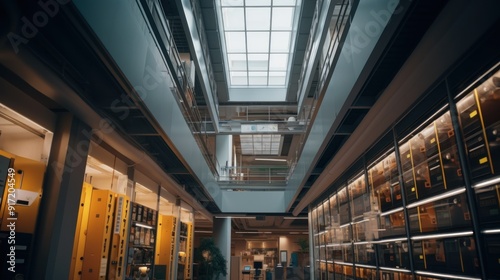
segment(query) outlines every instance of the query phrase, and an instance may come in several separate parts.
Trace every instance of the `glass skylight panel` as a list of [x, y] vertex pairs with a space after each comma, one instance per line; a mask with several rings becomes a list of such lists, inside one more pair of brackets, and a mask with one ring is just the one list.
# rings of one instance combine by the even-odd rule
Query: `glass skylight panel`
[[248, 70], [251, 71], [267, 71], [268, 69], [268, 64], [269, 58], [268, 54], [248, 54]]
[[223, 8], [222, 10], [224, 21], [224, 29], [227, 31], [244, 31], [245, 29], [245, 17], [244, 10], [243, 6], [238, 8]]
[[245, 17], [246, 21], [246, 30], [249, 31], [253, 31], [270, 30], [270, 26], [271, 20], [270, 21], [271, 13], [271, 9], [269, 8], [262, 8], [258, 7], [260, 8], [246, 8], [246, 13]]
[[269, 51], [269, 32], [247, 32], [247, 41], [248, 39], [247, 48], [247, 52], [250, 53], [268, 53]]
[[273, 7], [272, 29], [275, 30], [284, 30], [288, 31], [292, 30], [294, 8], [288, 7], [275, 7], [274, 9]]
[[246, 40], [245, 33], [243, 32], [225, 32], [226, 38], [227, 53], [245, 53], [246, 51]]
[[247, 72], [232, 72], [230, 73], [231, 77], [231, 83], [234, 85], [246, 85], [248, 84], [247, 77]]
[[271, 0], [246, 0], [246, 5], [249, 6], [271, 6]]
[[252, 135], [240, 135], [240, 142], [241, 146], [242, 154], [249, 155], [279, 155], [279, 151], [281, 146], [282, 139], [281, 135], [277, 134], [256, 134]]
[[290, 40], [290, 36], [291, 32], [272, 32], [271, 35], [271, 47], [270, 51], [273, 52], [288, 52], [289, 48]]
[[270, 71], [286, 71], [288, 64], [288, 54], [270, 54]]
[[249, 72], [249, 84], [258, 85], [267, 85], [267, 82], [268, 76], [267, 72]]
[[247, 69], [247, 64], [246, 55], [244, 54], [228, 54], [229, 66], [231, 72], [234, 71], [246, 71]]
[[270, 86], [285, 87], [286, 79], [289, 68], [290, 49], [294, 27], [294, 17], [296, 0], [219, 0], [221, 5], [220, 13], [222, 25], [221, 29], [223, 36], [227, 58], [227, 64], [230, 82], [230, 86], [256, 86], [263, 87]]
[[273, 0], [273, 5], [276, 6], [295, 6], [296, 2], [296, 0]]
[[221, 5], [224, 6], [243, 6], [244, 2], [244, 0], [221, 0]]

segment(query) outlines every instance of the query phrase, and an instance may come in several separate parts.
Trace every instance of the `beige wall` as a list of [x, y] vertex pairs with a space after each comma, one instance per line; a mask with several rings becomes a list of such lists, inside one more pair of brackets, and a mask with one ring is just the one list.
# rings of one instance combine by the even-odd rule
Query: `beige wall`
[[246, 241], [244, 240], [233, 240], [231, 243], [231, 255], [234, 256], [241, 256], [241, 252], [245, 251], [246, 249]]
[[[300, 247], [297, 242], [298, 242], [299, 238], [307, 238], [307, 236], [303, 235], [298, 235], [296, 236], [280, 236], [279, 241], [279, 252], [283, 251], [283, 250], [287, 251], [287, 258], [286, 265], [290, 264], [291, 253], [294, 252], [299, 252], [301, 248]], [[281, 259], [278, 260], [281, 261]]]

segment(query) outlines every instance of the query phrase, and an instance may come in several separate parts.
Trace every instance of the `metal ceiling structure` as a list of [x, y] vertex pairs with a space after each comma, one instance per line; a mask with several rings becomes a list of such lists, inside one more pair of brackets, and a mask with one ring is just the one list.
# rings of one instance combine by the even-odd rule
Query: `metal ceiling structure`
[[[307, 220], [283, 218], [294, 216], [306, 217], [307, 207], [297, 207], [316, 180], [355, 130], [392, 80], [447, 2], [415, 1], [405, 1], [405, 13], [401, 14], [397, 24], [390, 25], [392, 34], [384, 38], [361, 85], [350, 97], [348, 106], [337, 119], [326, 141], [318, 146], [314, 160], [293, 196], [293, 200], [283, 213], [224, 213], [186, 160], [162, 129], [146, 106], [129, 94], [133, 88], [92, 29], [85, 21], [78, 10], [71, 3], [61, 8], [62, 12], [40, 31], [12, 62], [24, 65], [37, 59], [67, 83], [91, 109], [110, 122], [121, 136], [152, 159], [179, 187], [178, 193], [193, 198], [189, 202], [215, 216], [241, 216], [256, 217], [251, 219], [241, 218], [233, 219], [233, 229], [243, 231], [276, 229], [286, 231], [307, 229]], [[210, 146], [216, 134], [237, 134], [242, 133], [229, 128], [271, 116], [284, 120], [298, 114], [300, 81], [304, 60], [307, 56], [308, 44], [316, 8], [321, 1], [302, 1], [299, 23], [285, 102], [230, 102], [227, 77], [217, 22], [216, 6], [214, 1], [196, 1], [199, 7], [216, 91], [215, 97], [206, 92], [207, 86], [200, 75], [196, 75], [193, 84], [195, 101], [204, 122], [206, 144]], [[165, 16], [168, 20], [177, 51], [194, 57], [196, 51], [188, 32], [182, 7], [184, 0], [160, 0]], [[283, 141], [279, 157], [288, 158], [293, 155], [288, 151], [300, 150], [310, 128], [297, 124], [297, 130], [283, 128]], [[320, 106], [326, 87], [321, 87], [319, 66], [315, 66], [306, 86], [306, 95], [302, 105]], [[264, 185], [260, 182], [244, 184], [240, 189], [281, 190], [286, 189], [286, 183], [275, 185], [270, 184]], [[14, 14], [34, 14], [37, 7], [19, 4]], [[197, 226], [210, 227], [211, 221], [206, 221], [204, 215], [197, 215]], [[10, 70], [2, 66], [3, 75], [16, 77]], [[69, 102], [55, 93], [54, 97], [63, 104]], [[211, 104], [218, 104], [217, 114], [212, 113]], [[49, 104], [54, 111], [62, 110], [57, 104]], [[281, 108], [280, 113], [272, 114], [270, 108]], [[122, 100], [119, 107], [111, 106], [117, 99]], [[311, 109], [311, 121], [315, 121], [315, 111]], [[245, 158], [248, 165], [254, 158]], [[35, 63], [29, 66], [37, 71]], [[31, 88], [33, 96], [39, 96]], [[146, 6], [148, 1], [139, 1]], [[332, 1], [340, 4], [347, 1]]]

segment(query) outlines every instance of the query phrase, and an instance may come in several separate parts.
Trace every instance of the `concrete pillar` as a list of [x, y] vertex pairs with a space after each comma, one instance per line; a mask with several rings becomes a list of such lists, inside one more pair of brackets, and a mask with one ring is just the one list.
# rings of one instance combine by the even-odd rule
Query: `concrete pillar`
[[221, 179], [228, 178], [232, 170], [225, 167], [233, 167], [233, 161], [232, 150], [233, 142], [232, 135], [216, 135], [216, 157], [219, 164], [221, 168], [220, 172], [221, 176]]
[[213, 232], [214, 242], [216, 246], [218, 246], [222, 254], [226, 260], [227, 272], [227, 276], [225, 277], [222, 276], [218, 279], [225, 280], [229, 280], [231, 272], [230, 273], [231, 247], [231, 218], [214, 218], [213, 227]]
[[90, 142], [91, 128], [67, 112], [59, 115], [54, 133], [53, 141], [46, 173], [36, 232], [34, 240], [34, 244], [30, 279], [68, 279], [70, 270], [75, 232], [81, 194]]

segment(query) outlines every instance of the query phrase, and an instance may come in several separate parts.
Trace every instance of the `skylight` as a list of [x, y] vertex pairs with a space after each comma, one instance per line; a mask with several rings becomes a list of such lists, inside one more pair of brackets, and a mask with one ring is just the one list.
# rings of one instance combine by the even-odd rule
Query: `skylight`
[[227, 57], [228, 76], [230, 87], [285, 87], [289, 70], [291, 51], [291, 46], [296, 6], [296, 0], [220, 0], [222, 23], [221, 29]]
[[254, 134], [252, 135], [240, 135], [241, 150], [243, 155], [279, 155], [281, 147], [282, 141], [281, 135], [275, 134]]

